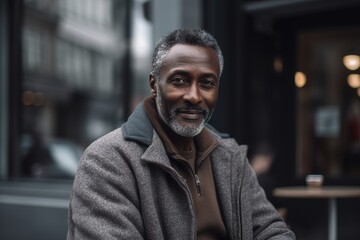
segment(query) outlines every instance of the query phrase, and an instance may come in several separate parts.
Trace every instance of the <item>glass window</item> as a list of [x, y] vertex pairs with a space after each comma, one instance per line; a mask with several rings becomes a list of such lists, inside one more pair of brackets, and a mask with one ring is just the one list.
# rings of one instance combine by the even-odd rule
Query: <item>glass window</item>
[[[23, 7], [22, 48], [22, 60], [23, 72], [22, 76], [20, 134], [20, 159], [16, 159], [18, 168], [15, 173], [17, 177], [70, 179], [74, 177], [78, 161], [83, 151], [91, 142], [122, 124], [126, 120], [127, 112], [134, 100], [144, 97], [142, 82], [146, 85], [148, 71], [144, 70], [144, 66], [149, 67], [150, 45], [151, 41], [150, 30], [150, 24], [144, 16], [144, 11], [136, 10], [139, 15], [134, 15], [137, 6], [141, 10], [145, 1], [105, 0], [100, 1], [94, 0], [26, 0]], [[132, 52], [130, 39], [134, 39], [147, 49], [136, 49], [142, 53], [140, 57]], [[136, 33], [133, 28], [139, 22], [146, 32], [140, 36], [129, 34], [143, 33], [140, 28]], [[129, 99], [125, 99], [125, 93], [139, 84], [142, 86], [134, 88]], [[133, 71], [137, 70], [135, 83], [131, 83]], [[142, 69], [132, 69], [130, 62], [136, 66]], [[130, 6], [134, 9], [129, 13]], [[142, 62], [138, 65], [139, 58]]]
[[1, 50], [0, 59], [0, 178], [7, 176], [7, 172], [8, 166], [6, 159], [7, 159], [7, 152], [8, 146], [7, 142], [8, 130], [8, 85], [6, 80], [8, 79], [8, 70], [7, 72], [8, 67], [7, 65], [8, 61], [7, 57], [8, 53], [7, 48], [8, 50], [7, 43], [7, 26], [7, 14], [6, 10], [7, 6], [7, 1], [0, 1], [0, 52]]
[[295, 76], [295, 82], [298, 87], [297, 97], [298, 111], [298, 169], [298, 174], [302, 175], [317, 173], [335, 177], [342, 176], [360, 176], [360, 67], [360, 45], [360, 28], [349, 28], [301, 31], [297, 34], [298, 49], [297, 72]]

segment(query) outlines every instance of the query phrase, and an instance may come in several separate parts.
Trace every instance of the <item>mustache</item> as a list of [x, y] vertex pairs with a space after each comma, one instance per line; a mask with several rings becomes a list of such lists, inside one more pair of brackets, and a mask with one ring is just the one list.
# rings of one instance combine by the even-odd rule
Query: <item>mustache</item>
[[174, 110], [175, 110], [175, 112], [192, 111], [198, 112], [202, 112], [203, 114], [207, 114], [209, 113], [209, 109], [208, 108], [204, 108], [200, 106], [194, 105], [179, 105], [181, 106], [176, 106]]
[[204, 108], [197, 105], [182, 104], [178, 104], [178, 105], [172, 107], [169, 111], [169, 117], [170, 119], [174, 119], [178, 113], [183, 112], [189, 111], [198, 112], [202, 112], [202, 113], [205, 119], [206, 118], [209, 116], [209, 112], [210, 112], [208, 108]]

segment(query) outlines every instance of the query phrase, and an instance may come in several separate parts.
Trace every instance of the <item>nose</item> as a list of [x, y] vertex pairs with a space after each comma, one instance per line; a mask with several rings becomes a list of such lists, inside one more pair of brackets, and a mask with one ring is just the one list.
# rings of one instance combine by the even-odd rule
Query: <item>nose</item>
[[202, 101], [202, 97], [199, 89], [196, 83], [194, 83], [188, 88], [186, 93], [185, 93], [183, 97], [184, 101], [193, 104], [191, 105], [196, 105], [200, 103]]

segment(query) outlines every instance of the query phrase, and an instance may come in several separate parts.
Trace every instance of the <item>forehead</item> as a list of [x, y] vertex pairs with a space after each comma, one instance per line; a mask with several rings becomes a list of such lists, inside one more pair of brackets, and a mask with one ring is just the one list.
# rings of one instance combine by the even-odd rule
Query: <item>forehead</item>
[[220, 69], [220, 65], [218, 57], [216, 53], [212, 48], [194, 45], [180, 44], [176, 44], [171, 48], [163, 62], [163, 70], [169, 70], [169, 68], [179, 67], [183, 66], [183, 67], [196, 65], [204, 67], [209, 69], [209, 71], [214, 71], [219, 77]]

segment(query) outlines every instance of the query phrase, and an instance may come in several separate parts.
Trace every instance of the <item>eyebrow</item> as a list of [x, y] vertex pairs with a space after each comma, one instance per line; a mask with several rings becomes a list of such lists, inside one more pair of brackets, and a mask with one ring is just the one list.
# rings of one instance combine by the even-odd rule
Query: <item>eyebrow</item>
[[204, 77], [208, 77], [215, 78], [217, 80], [220, 78], [215, 74], [211, 73], [207, 73], [202, 75]]
[[[185, 70], [174, 70], [174, 72], [172, 72], [169, 76], [171, 77], [177, 74], [184, 75], [188, 77], [192, 76], [191, 75], [190, 72], [189, 72]], [[219, 78], [216, 74], [212, 73], [205, 73], [201, 75], [202, 78], [206, 77], [210, 77], [215, 79], [218, 80]]]
[[191, 74], [187, 71], [183, 70], [174, 70], [169, 76], [171, 77], [178, 74], [187, 76], [188, 78]]

